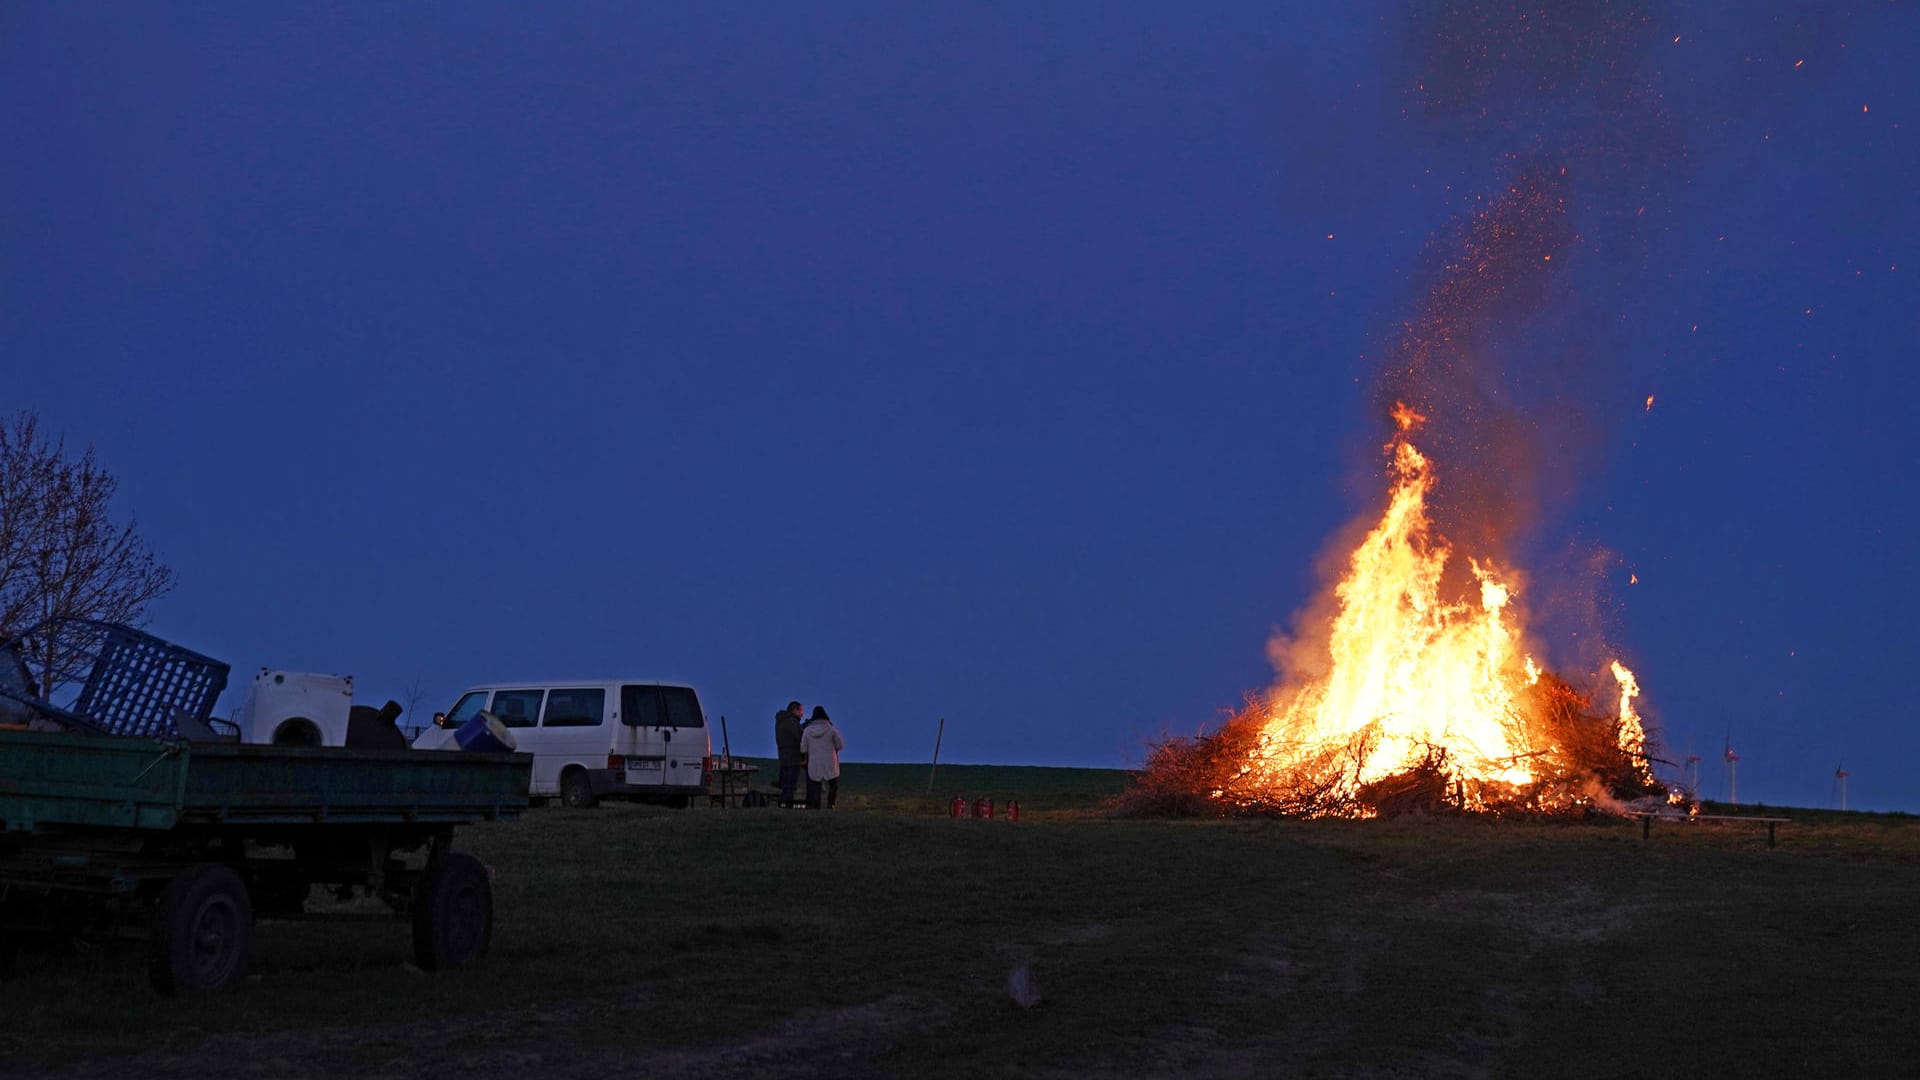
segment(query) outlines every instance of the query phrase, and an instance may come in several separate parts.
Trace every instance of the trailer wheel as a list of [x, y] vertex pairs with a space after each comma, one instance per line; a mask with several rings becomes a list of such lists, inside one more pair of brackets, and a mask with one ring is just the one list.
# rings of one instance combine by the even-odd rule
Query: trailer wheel
[[217, 863], [201, 863], [182, 871], [167, 884], [155, 914], [149, 948], [148, 976], [155, 989], [164, 994], [216, 992], [232, 988], [244, 977], [249, 963], [253, 913], [246, 886], [232, 869]]
[[568, 770], [563, 774], [561, 782], [561, 800], [564, 806], [573, 809], [587, 809], [594, 808], [598, 801], [592, 790], [589, 776], [584, 769], [576, 767]]
[[413, 933], [415, 960], [422, 969], [430, 971], [463, 967], [485, 955], [490, 944], [493, 911], [489, 871], [476, 859], [466, 853], [452, 853], [431, 863], [417, 889], [413, 910]]

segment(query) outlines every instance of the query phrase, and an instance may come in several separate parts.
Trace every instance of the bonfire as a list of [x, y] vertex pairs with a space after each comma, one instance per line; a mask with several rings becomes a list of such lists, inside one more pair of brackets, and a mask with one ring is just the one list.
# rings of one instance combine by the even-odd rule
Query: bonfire
[[1386, 511], [1346, 560], [1345, 572], [1332, 590], [1333, 614], [1295, 650], [1309, 652], [1301, 666], [1309, 670], [1252, 701], [1216, 733], [1157, 745], [1128, 804], [1136, 810], [1184, 813], [1260, 813], [1312, 817], [1454, 810], [1498, 814], [1562, 814], [1624, 809], [1629, 801], [1667, 797], [1652, 771], [1648, 735], [1634, 701], [1641, 694], [1633, 672], [1614, 658], [1596, 685], [1584, 689], [1542, 668], [1530, 651], [1510, 580], [1490, 559], [1458, 554], [1434, 530], [1426, 507], [1436, 470], [1413, 442], [1425, 416], [1402, 403], [1392, 411], [1397, 431], [1386, 447], [1392, 484]]

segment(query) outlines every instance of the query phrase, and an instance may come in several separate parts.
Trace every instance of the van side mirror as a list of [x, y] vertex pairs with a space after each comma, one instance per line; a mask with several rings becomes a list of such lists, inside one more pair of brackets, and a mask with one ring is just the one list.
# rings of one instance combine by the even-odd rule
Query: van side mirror
[[445, 712], [435, 712], [433, 716], [433, 722], [435, 726], [443, 728], [447, 726], [447, 718]]

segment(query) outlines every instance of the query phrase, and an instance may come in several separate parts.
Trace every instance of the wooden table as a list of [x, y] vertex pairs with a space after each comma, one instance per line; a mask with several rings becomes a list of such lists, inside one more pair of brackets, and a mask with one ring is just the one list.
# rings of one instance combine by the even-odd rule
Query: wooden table
[[753, 777], [758, 771], [758, 765], [736, 763], [726, 767], [714, 766], [709, 770], [711, 781], [709, 796], [712, 805], [726, 807], [738, 807], [746, 805], [747, 796], [751, 793], [751, 784]]

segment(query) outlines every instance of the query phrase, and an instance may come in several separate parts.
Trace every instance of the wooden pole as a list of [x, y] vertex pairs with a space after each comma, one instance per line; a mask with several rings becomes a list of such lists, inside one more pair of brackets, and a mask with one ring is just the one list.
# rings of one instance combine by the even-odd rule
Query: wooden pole
[[944, 717], [939, 719], [939, 726], [936, 736], [936, 740], [926, 793], [927, 797], [931, 796], [937, 772], [938, 757], [944, 732]]

